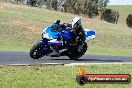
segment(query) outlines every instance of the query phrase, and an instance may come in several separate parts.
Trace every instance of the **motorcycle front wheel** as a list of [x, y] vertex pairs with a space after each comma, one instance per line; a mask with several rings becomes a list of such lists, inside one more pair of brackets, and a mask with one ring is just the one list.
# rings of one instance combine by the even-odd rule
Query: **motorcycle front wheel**
[[30, 53], [30, 57], [34, 59], [38, 59], [42, 57], [43, 56], [40, 51], [42, 49], [43, 45], [39, 42], [31, 48]]

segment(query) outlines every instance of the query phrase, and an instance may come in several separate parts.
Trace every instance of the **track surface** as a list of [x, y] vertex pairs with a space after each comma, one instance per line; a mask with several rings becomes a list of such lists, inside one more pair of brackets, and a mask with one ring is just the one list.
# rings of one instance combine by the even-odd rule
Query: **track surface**
[[85, 55], [80, 58], [77, 60], [76, 61], [72, 60], [71, 60], [67, 57], [66, 56], [62, 57], [43, 57], [37, 60], [35, 60], [31, 58], [30, 57], [28, 52], [10, 52], [0, 51], [0, 65], [5, 65], [18, 64], [23, 65], [21, 64], [26, 64], [33, 65], [38, 64], [53, 63], [63, 64], [78, 63], [104, 63], [117, 62], [121, 63], [126, 62], [132, 62], [132, 57], [114, 56], [110, 56], [98, 55]]

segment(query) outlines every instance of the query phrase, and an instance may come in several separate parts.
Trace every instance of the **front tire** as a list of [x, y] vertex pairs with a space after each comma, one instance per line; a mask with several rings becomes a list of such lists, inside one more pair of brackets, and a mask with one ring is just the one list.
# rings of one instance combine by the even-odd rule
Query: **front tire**
[[38, 59], [42, 57], [43, 56], [40, 51], [42, 49], [43, 45], [39, 42], [31, 48], [30, 53], [30, 57], [34, 59]]

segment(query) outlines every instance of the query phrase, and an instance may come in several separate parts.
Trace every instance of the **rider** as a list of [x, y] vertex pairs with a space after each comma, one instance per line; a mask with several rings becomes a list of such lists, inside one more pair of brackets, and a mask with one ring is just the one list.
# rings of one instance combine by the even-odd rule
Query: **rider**
[[81, 20], [82, 19], [78, 17], [74, 17], [76, 18], [72, 19], [70, 23], [66, 23], [60, 24], [60, 20], [58, 20], [51, 26], [54, 26], [55, 24], [56, 29], [61, 29], [59, 28], [65, 29], [66, 27], [70, 27], [71, 29], [71, 31], [73, 36], [73, 40], [76, 40], [77, 37], [81, 38], [82, 42], [84, 42], [86, 38], [85, 35], [85, 33], [82, 27]]
[[86, 39], [84, 30], [83, 30], [81, 22], [81, 18], [77, 17], [75, 17], [75, 18], [71, 20], [71, 24], [72, 28], [71, 26], [73, 34], [73, 38], [76, 39], [78, 36], [81, 40], [80, 44], [81, 43], [85, 42]]
[[[73, 39], [70, 39], [71, 42], [68, 42], [67, 40], [67, 44], [66, 44], [69, 51], [72, 51], [70, 52], [74, 53], [74, 55], [78, 55], [79, 54], [77, 53], [81, 51], [81, 50], [83, 47], [82, 46], [84, 43], [86, 39], [85, 34], [85, 32], [83, 28], [82, 29], [81, 18], [77, 17], [73, 18], [75, 19], [72, 19], [70, 23], [65, 23], [66, 26], [71, 28], [72, 29], [71, 32], [73, 37], [71, 38]], [[73, 46], [75, 44], [74, 48], [71, 44], [72, 41], [73, 42], [74, 42]], [[76, 52], [74, 51], [78, 51], [78, 52]], [[67, 52], [69, 53], [68, 50]]]

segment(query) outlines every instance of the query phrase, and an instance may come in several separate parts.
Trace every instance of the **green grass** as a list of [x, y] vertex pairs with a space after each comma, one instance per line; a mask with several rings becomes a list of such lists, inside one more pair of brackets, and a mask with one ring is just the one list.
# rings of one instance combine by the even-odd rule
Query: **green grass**
[[8, 0], [0, 0], [0, 2], [6, 2]]
[[[0, 9], [0, 50], [17, 51], [29, 51], [33, 44], [34, 44], [39, 40], [41, 39], [41, 33], [43, 29], [44, 28], [52, 24], [58, 19], [60, 19], [62, 23], [65, 22], [69, 22], [72, 18], [77, 16], [69, 13], [65, 13], [54, 11], [49, 10], [42, 8], [37, 8], [24, 5], [18, 5], [5, 2], [0, 2], [0, 4], [4, 8]], [[98, 54], [111, 55], [128, 56], [132, 56], [132, 29], [128, 28], [125, 22], [127, 15], [132, 12], [132, 6], [109, 6], [109, 8], [115, 9], [119, 11], [120, 13], [120, 18], [118, 24], [112, 24], [102, 21], [99, 20], [99, 17], [98, 17], [91, 19], [81, 16], [80, 16], [82, 19], [84, 28], [90, 28], [95, 31], [96, 31], [96, 38], [94, 41], [90, 41], [88, 45], [89, 45], [89, 47], [87, 53], [88, 54]]]
[[132, 54], [131, 50], [123, 50], [111, 49], [105, 48], [107, 49], [101, 48], [103, 49], [97, 48], [92, 48], [91, 46], [91, 48], [87, 50], [86, 54], [92, 54], [105, 55], [118, 56], [132, 56]]
[[[39, 66], [8, 66], [0, 67], [0, 84], [1, 88], [72, 88], [70, 87], [75, 88], [130, 88], [132, 87], [132, 83], [128, 84], [87, 84], [83, 86], [81, 86], [78, 84], [77, 84], [75, 79], [76, 77], [78, 67], [76, 66], [69, 67], [67, 66], [59, 66], [49, 65], [51, 66], [45, 65], [41, 65]], [[125, 65], [92, 65], [84, 66], [85, 69], [87, 74], [128, 74], [132, 75], [132, 65], [127, 65], [123, 64]]]

